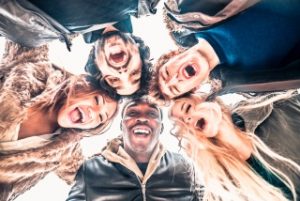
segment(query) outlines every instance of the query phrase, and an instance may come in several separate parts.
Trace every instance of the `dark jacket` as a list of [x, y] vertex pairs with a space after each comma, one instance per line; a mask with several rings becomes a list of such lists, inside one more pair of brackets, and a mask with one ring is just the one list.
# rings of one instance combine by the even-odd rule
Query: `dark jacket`
[[300, 60], [300, 13], [299, 15], [300, 3], [298, 0], [290, 0], [286, 1], [276, 0], [250, 0], [246, 1], [226, 0], [222, 1], [188, 0], [179, 1], [171, 0], [166, 6], [166, 19], [168, 26], [171, 35], [178, 45], [188, 48], [198, 43], [198, 39], [205, 39], [211, 45], [218, 56], [220, 63], [210, 73], [211, 77], [222, 80], [223, 88], [223, 93], [236, 92], [251, 92], [283, 90], [300, 87], [300, 69], [299, 61], [295, 66], [293, 63]]
[[[139, 201], [143, 200], [152, 201], [159, 201], [174, 200], [185, 201], [200, 200], [200, 188], [196, 183], [194, 168], [184, 157], [178, 154], [165, 151], [161, 144], [157, 145], [149, 162], [145, 174], [142, 173], [133, 159], [123, 149], [119, 140], [114, 140], [108, 148], [99, 156], [94, 157], [83, 164], [77, 175], [75, 184], [70, 191], [67, 201], [74, 201], [85, 200], [90, 201], [94, 200], [131, 201]], [[119, 148], [112, 148], [117, 146]]]
[[260, 0], [246, 0], [242, 1], [236, 0], [194, 0], [168, 0], [165, 4], [165, 13], [164, 19], [166, 23], [171, 35], [178, 45], [185, 47], [189, 47], [197, 43], [197, 41], [193, 34], [198, 32], [212, 27], [238, 14], [244, 10], [250, 7], [258, 2]]
[[28, 47], [36, 47], [46, 43], [55, 39], [59, 39], [66, 42], [69, 48], [70, 44], [68, 37], [72, 34], [77, 33], [83, 34], [92, 32], [104, 28], [105, 26], [115, 24], [121, 21], [130, 20], [130, 16], [134, 16], [138, 17], [145, 15], [153, 14], [156, 12], [155, 8], [159, 1], [160, 0], [148, 0], [142, 1], [136, 0], [124, 1], [120, 0], [116, 1], [108, 1], [90, 0], [86, 1], [78, 0], [68, 0], [64, 1], [56, 0], [51, 1], [27, 0], [0, 0], [0, 34], [8, 38], [13, 41]]

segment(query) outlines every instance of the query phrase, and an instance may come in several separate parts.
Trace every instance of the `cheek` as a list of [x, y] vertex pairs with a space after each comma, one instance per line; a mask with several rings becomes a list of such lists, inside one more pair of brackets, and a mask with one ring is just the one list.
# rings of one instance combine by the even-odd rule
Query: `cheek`
[[57, 122], [61, 128], [62, 126], [63, 128], [68, 127], [69, 123], [70, 124], [68, 120], [68, 113], [67, 108], [61, 108], [58, 112], [57, 118]]

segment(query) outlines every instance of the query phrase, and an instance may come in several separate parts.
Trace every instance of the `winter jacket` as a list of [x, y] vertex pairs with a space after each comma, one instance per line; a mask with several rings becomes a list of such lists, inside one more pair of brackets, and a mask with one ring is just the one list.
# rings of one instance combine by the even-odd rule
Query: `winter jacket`
[[122, 143], [120, 139], [114, 139], [101, 154], [85, 162], [77, 173], [75, 185], [72, 188], [66, 201], [75, 201], [84, 200], [89, 201], [96, 200], [131, 201], [139, 201], [143, 200], [152, 201], [177, 200], [184, 201], [200, 200], [200, 187], [196, 180], [193, 166], [185, 158], [179, 154], [169, 152], [164, 150], [163, 146], [159, 143], [154, 150], [147, 167], [145, 174], [142, 173], [137, 164], [122, 147]]
[[36, 48], [26, 48], [12, 42], [7, 42], [5, 49], [4, 56], [1, 62], [0, 69], [0, 201], [12, 200], [31, 188], [46, 176], [49, 172], [54, 172], [69, 184], [72, 182], [78, 169], [83, 161], [83, 157], [79, 142], [85, 132], [73, 133], [65, 130], [59, 129], [54, 133], [30, 137], [18, 140], [18, 136], [20, 125], [27, 117], [27, 109], [33, 104], [42, 99], [47, 99], [50, 97], [43, 92], [53, 89], [58, 84], [64, 80], [68, 74], [51, 64], [48, 59], [48, 46], [43, 46]]
[[202, 30], [208, 29], [225, 20], [240, 13], [241, 12], [257, 3], [260, 0], [246, 0], [242, 1], [236, 0], [224, 0], [220, 1], [212, 0], [181, 0], [183, 1], [175, 0], [168, 0], [165, 4], [164, 20], [169, 30], [171, 35], [178, 45], [186, 47], [189, 47], [197, 43], [197, 41], [193, 34], [198, 32]]
[[[266, 144], [273, 150], [279, 154], [291, 159], [300, 165], [299, 151], [300, 143], [299, 137], [300, 113], [300, 96], [299, 94], [290, 98], [277, 101], [254, 109], [246, 110], [235, 110], [242, 106], [246, 106], [254, 103], [251, 99], [242, 101], [233, 108], [233, 111], [236, 111], [235, 115], [235, 122], [239, 122], [240, 127], [244, 127], [245, 131], [254, 133]], [[295, 185], [297, 191], [297, 195], [300, 196], [300, 192], [298, 186], [300, 186], [300, 175], [290, 170], [285, 166], [269, 158], [267, 158], [270, 163], [291, 177]], [[261, 100], [263, 103], [266, 99]]]
[[121, 0], [111, 1], [88, 0], [90, 1], [73, 0], [59, 1], [61, 0], [47, 1], [23, 0], [0, 0], [0, 34], [8, 38], [13, 41], [28, 47], [36, 47], [56, 39], [66, 42], [68, 49], [71, 45], [69, 38], [71, 34], [78, 33], [84, 34], [88, 33], [88, 38], [91, 38], [90, 34], [94, 31], [102, 29], [107, 26], [115, 24], [122, 21], [130, 21], [130, 16], [134, 16], [138, 17], [144, 15], [154, 14], [156, 12], [155, 8], [158, 3], [158, 0], [131, 0], [126, 2]]
[[[293, 62], [300, 59], [300, 16], [299, 12], [300, 6], [300, 2], [296, 0], [280, 1], [282, 0], [238, 1], [205, 1], [186, 0], [182, 1], [173, 1], [166, 5], [167, 10], [166, 19], [171, 35], [180, 46], [186, 47], [190, 47], [196, 44], [199, 39], [205, 39], [212, 46], [221, 62], [211, 71], [210, 76], [222, 80], [223, 88], [223, 93], [235, 92], [242, 91], [247, 92], [285, 90], [291, 88], [299, 88], [300, 84], [299, 63], [293, 66]], [[291, 81], [280, 85], [285, 81]], [[262, 85], [269, 82], [269, 85]]]

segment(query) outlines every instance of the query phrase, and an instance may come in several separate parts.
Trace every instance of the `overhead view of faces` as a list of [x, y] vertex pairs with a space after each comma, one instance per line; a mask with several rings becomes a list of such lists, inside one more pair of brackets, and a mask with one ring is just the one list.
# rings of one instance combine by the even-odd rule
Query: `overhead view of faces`
[[[70, 0], [60, 1], [18, 0], [14, 1], [4, 0], [0, 2], [0, 41], [2, 58], [0, 64], [0, 201], [52, 200], [83, 201], [109, 200], [120, 201], [198, 200], [211, 201], [296, 201], [300, 199], [299, 119], [300, 111], [300, 2], [296, 0], [228, 0], [224, 1], [202, 0], [116, 0], [112, 1], [96, 0]], [[81, 73], [74, 73], [72, 64], [60, 65], [53, 60], [52, 52], [61, 53], [51, 45], [57, 41], [71, 54], [79, 37], [84, 42], [88, 51], [81, 46], [79, 57], [86, 62], [79, 65]], [[67, 191], [58, 198], [53, 194], [39, 194], [37, 198], [30, 197], [29, 193], [53, 174], [67, 185]], [[102, 144], [93, 154], [86, 154], [82, 144], [89, 139]], [[135, 29], [140, 29], [156, 40], [145, 40]], [[155, 28], [156, 20], [150, 21], [156, 17], [163, 26], [163, 30]], [[164, 31], [173, 45], [170, 49], [163, 36]], [[138, 26], [138, 20], [151, 19], [143, 22]], [[48, 188], [55, 189], [55, 183]], [[175, 148], [170, 150], [167, 144]]]

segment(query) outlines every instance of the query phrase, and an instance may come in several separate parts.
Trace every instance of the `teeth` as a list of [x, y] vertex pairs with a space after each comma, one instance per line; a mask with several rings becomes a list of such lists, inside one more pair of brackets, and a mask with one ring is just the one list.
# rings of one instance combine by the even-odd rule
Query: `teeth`
[[150, 131], [148, 130], [141, 129], [138, 129], [134, 130], [134, 133], [137, 134], [150, 134]]

